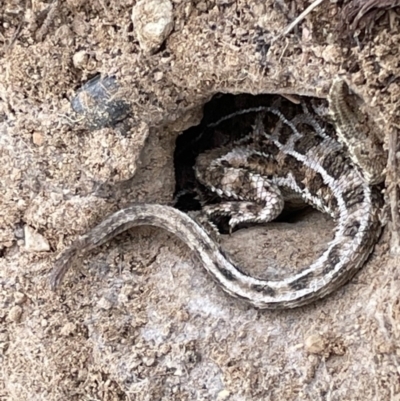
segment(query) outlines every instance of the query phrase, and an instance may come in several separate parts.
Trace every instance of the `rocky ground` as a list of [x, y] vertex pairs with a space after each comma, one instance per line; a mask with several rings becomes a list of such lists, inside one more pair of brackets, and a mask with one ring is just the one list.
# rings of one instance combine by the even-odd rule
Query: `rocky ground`
[[[399, 127], [400, 23], [399, 8], [389, 8], [395, 1], [382, 0], [380, 9], [375, 1], [323, 1], [287, 34], [284, 29], [313, 2], [304, 0], [206, 0], [202, 1], [160, 0], [113, 2], [102, 0], [31, 1], [4, 0], [0, 16], [0, 262], [0, 400], [399, 400], [400, 280], [395, 260], [397, 195], [396, 140]], [[364, 109], [380, 128], [379, 134], [390, 154], [386, 188], [388, 207], [394, 220], [386, 229], [369, 262], [351, 282], [327, 298], [306, 307], [282, 312], [258, 311], [224, 294], [181, 241], [164, 231], [146, 227], [132, 230], [82, 258], [55, 293], [49, 290], [48, 275], [59, 252], [89, 228], [100, 222], [106, 215], [134, 201], [171, 203], [175, 186], [173, 154], [177, 134], [201, 121], [203, 105], [218, 93], [275, 93], [296, 96], [326, 97], [331, 80], [340, 73], [364, 102]], [[275, 270], [282, 264], [300, 266], [313, 260], [332, 236], [333, 221], [313, 211], [292, 222], [283, 222], [239, 231], [223, 239], [223, 246], [237, 259], [261, 275], [266, 262]], [[85, 114], [74, 114], [70, 102], [80, 87], [97, 74], [116, 77], [119, 97], [129, 105], [129, 116], [111, 126], [94, 130]]]

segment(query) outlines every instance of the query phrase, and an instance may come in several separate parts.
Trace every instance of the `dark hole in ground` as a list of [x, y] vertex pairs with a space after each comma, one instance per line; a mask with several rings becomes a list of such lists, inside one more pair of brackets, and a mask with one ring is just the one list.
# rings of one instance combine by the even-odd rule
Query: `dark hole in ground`
[[[201, 202], [208, 204], [220, 203], [221, 199], [214, 193], [199, 183], [195, 178], [194, 167], [197, 157], [208, 150], [224, 146], [230, 143], [241, 139], [253, 131], [256, 112], [235, 115], [230, 118], [225, 119], [226, 117], [244, 110], [263, 106], [267, 107], [274, 106], [284, 111], [286, 116], [290, 118], [303, 111], [301, 105], [292, 102], [284, 97], [277, 95], [258, 95], [242, 94], [238, 95], [224, 94], [216, 94], [204, 107], [203, 119], [199, 125], [190, 128], [177, 137], [174, 155], [174, 162], [176, 186], [175, 193], [175, 207], [186, 212], [201, 209]], [[306, 207], [299, 210], [285, 210], [275, 221], [281, 222], [294, 223], [310, 212], [312, 208]], [[222, 233], [227, 233], [229, 217], [220, 217], [216, 222]], [[325, 106], [324, 101], [315, 98], [315, 104]], [[246, 227], [245, 224], [236, 228]], [[216, 125], [220, 120], [224, 120]]]

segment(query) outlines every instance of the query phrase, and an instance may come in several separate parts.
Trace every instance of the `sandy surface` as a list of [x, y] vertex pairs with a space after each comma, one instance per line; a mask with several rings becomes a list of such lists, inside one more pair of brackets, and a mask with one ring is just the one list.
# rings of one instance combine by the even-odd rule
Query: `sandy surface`
[[[399, 127], [400, 19], [395, 10], [384, 12], [367, 36], [363, 30], [357, 40], [347, 37], [339, 38], [336, 29], [340, 20], [338, 4], [326, 0], [289, 34], [268, 45], [310, 2], [304, 1], [172, 1], [174, 26], [162, 46], [151, 54], [141, 50], [131, 18], [134, 1], [119, 2], [70, 0], [51, 3], [4, 0], [0, 30], [0, 400], [399, 400], [400, 280], [395, 260], [389, 257], [390, 230], [386, 229], [369, 262], [351, 282], [324, 300], [303, 308], [280, 312], [258, 311], [224, 294], [180, 240], [163, 231], [144, 227], [130, 231], [87, 255], [66, 278], [62, 287], [55, 294], [48, 289], [48, 274], [59, 251], [110, 213], [134, 201], [171, 202], [174, 189], [173, 152], [177, 134], [200, 121], [202, 107], [215, 93], [281, 93], [325, 97], [333, 76], [344, 74], [379, 127], [382, 140]], [[259, 273], [275, 272], [281, 263], [296, 266], [312, 261], [331, 237], [332, 223], [319, 213], [308, 213], [299, 221], [241, 230], [222, 242], [232, 255]], [[115, 76], [131, 109], [130, 117], [113, 128], [93, 130], [72, 113], [70, 101], [78, 88], [97, 73]], [[50, 248], [42, 253], [27, 247], [24, 231], [28, 225]], [[96, 196], [104, 186], [108, 189], [102, 197]], [[135, 175], [128, 185], [119, 184]]]

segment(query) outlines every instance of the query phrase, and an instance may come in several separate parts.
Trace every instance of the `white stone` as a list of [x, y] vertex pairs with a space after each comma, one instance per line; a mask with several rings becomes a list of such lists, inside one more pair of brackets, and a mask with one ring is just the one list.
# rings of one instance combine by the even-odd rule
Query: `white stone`
[[87, 51], [82, 50], [77, 52], [73, 55], [73, 65], [77, 68], [81, 69], [85, 67], [87, 64], [89, 59], [89, 55], [85, 52]]
[[172, 3], [168, 0], [141, 0], [133, 7], [132, 14], [132, 20], [135, 32], [141, 48], [148, 53], [153, 53], [157, 51], [171, 32], [174, 26], [173, 9]]
[[48, 242], [41, 234], [37, 233], [34, 229], [27, 225], [25, 225], [24, 228], [24, 233], [25, 247], [26, 251], [31, 252], [45, 252], [50, 250], [50, 246]]

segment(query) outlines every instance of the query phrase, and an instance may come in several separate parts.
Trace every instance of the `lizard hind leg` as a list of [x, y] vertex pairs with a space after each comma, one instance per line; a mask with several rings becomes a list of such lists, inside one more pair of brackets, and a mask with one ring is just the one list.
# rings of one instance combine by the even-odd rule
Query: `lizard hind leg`
[[203, 212], [209, 220], [216, 216], [229, 216], [229, 232], [231, 233], [234, 229], [234, 228], [240, 224], [249, 223], [266, 223], [273, 220], [279, 216], [283, 208], [283, 202], [281, 202], [281, 198], [273, 196], [270, 203], [266, 203], [264, 204], [253, 201], [234, 201], [232, 202], [226, 201], [213, 205], [208, 205], [203, 208]]
[[[212, 205], [207, 205], [203, 207], [203, 213], [210, 219], [216, 216], [230, 216], [229, 225], [230, 233], [238, 224], [245, 223], [265, 223], [273, 220], [280, 215], [284, 206], [284, 200], [279, 188], [269, 180], [267, 176], [262, 175], [257, 172], [243, 168], [237, 159], [233, 161], [232, 152], [213, 160], [210, 164], [206, 162], [211, 152], [205, 155], [200, 155], [197, 161], [195, 170], [197, 179], [204, 185], [217, 194], [221, 199], [220, 203]], [[245, 157], [243, 152], [240, 156]]]

